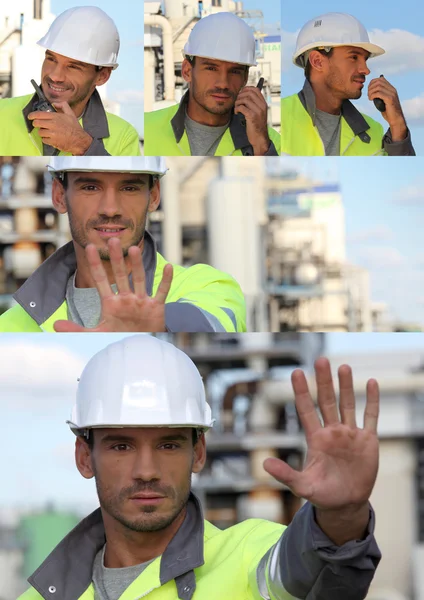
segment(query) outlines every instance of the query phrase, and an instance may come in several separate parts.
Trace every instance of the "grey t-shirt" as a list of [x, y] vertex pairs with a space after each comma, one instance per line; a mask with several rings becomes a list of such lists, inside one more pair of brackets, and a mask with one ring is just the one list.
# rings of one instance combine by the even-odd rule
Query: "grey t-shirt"
[[106, 568], [104, 565], [104, 557], [105, 545], [96, 555], [93, 567], [93, 572], [92, 579], [95, 593], [94, 600], [118, 600], [123, 593], [147, 567], [154, 559], [134, 566], [123, 568]]
[[[76, 272], [68, 280], [66, 292], [66, 300], [68, 308], [68, 319], [78, 324], [88, 328], [93, 328], [97, 326], [99, 322], [101, 313], [101, 303], [99, 294], [96, 288], [79, 288], [75, 287], [75, 278]], [[117, 291], [117, 285], [112, 283], [111, 287], [115, 294]]]
[[324, 144], [326, 156], [340, 156], [340, 144], [341, 122], [341, 115], [335, 115], [324, 112], [320, 110], [316, 109], [315, 122], [322, 140]]
[[229, 123], [222, 126], [209, 126], [197, 123], [189, 117], [186, 112], [185, 119], [185, 126], [192, 156], [213, 156], [220, 142], [223, 135], [228, 127]]

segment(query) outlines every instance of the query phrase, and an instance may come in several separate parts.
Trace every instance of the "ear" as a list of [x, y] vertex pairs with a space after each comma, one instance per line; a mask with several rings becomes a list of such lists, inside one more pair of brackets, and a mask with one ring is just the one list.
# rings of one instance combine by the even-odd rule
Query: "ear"
[[82, 439], [81, 437], [77, 437], [75, 448], [75, 459], [76, 465], [80, 473], [85, 479], [90, 479], [94, 477], [94, 472], [92, 464], [92, 455], [89, 447], [87, 442]]
[[96, 82], [95, 86], [100, 86], [106, 83], [109, 79], [111, 75], [112, 69], [111, 67], [103, 67], [97, 74]]
[[319, 72], [323, 72], [327, 63], [328, 59], [328, 58], [319, 52], [315, 50], [312, 50], [309, 55], [308, 59], [310, 63], [312, 68]]
[[192, 72], [193, 68], [189, 61], [185, 58], [182, 64], [182, 76], [184, 80], [188, 83], [191, 83], [192, 79]]
[[148, 210], [149, 213], [156, 211], [160, 203], [161, 198], [160, 197], [160, 181], [156, 180], [154, 184], [152, 189], [149, 192], [150, 197], [149, 201]]
[[197, 442], [194, 448], [194, 460], [192, 470], [193, 473], [197, 473], [201, 472], [205, 464], [206, 460], [206, 445], [205, 436], [203, 432], [199, 437]]
[[59, 179], [55, 177], [52, 184], [52, 202], [55, 209], [61, 214], [67, 214], [67, 209], [65, 197], [65, 191], [64, 187], [62, 183]]

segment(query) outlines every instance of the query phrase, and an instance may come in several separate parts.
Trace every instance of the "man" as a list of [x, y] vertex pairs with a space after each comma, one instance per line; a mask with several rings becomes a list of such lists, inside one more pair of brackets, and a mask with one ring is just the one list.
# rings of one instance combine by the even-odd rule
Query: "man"
[[162, 157], [118, 157], [105, 159], [101, 157], [57, 157], [50, 162], [53, 175], [52, 198], [54, 207], [61, 214], [68, 214], [72, 241], [60, 248], [41, 265], [13, 296], [18, 303], [0, 317], [0, 331], [17, 332], [147, 331], [230, 332], [245, 330], [245, 302], [240, 288], [232, 277], [207, 265], [197, 264], [187, 268], [170, 264], [157, 252], [154, 240], [145, 228], [148, 214], [156, 210], [160, 202], [160, 179], [167, 172]]
[[281, 147], [282, 153], [300, 156], [362, 156], [389, 155], [398, 156], [415, 155], [410, 134], [402, 110], [396, 89], [383, 77], [371, 80], [368, 87], [368, 97], [370, 101], [379, 100], [383, 118], [388, 122], [389, 128], [385, 135], [381, 125], [370, 117], [359, 112], [349, 100], [361, 98], [366, 77], [370, 72], [367, 63], [368, 59], [381, 55], [385, 52], [382, 48], [370, 42], [366, 29], [357, 19], [350, 15], [341, 13], [328, 13], [311, 20], [299, 32], [293, 63], [305, 71], [305, 83], [302, 91], [282, 100], [282, 122]]
[[[42, 95], [37, 94], [0, 100], [0, 155], [28, 156], [45, 155], [105, 155], [128, 156], [141, 154], [137, 131], [130, 124], [119, 117], [105, 111], [97, 88], [108, 81], [112, 71], [118, 67], [119, 34], [113, 20], [98, 7], [83, 6], [68, 9], [56, 18], [46, 35], [37, 43], [46, 49], [41, 74], [41, 85]], [[52, 108], [45, 104], [44, 109], [38, 110], [44, 95]]]
[[307, 455], [304, 470], [298, 473], [283, 461], [272, 457], [264, 462], [264, 470], [307, 501], [288, 527], [260, 519], [249, 519], [223, 531], [203, 519], [200, 503], [191, 490], [191, 474], [202, 471], [206, 458], [205, 432], [214, 425], [201, 377], [190, 358], [170, 343], [140, 334], [109, 345], [91, 359], [80, 377], [75, 405], [69, 425], [76, 436], [76, 467], [85, 479], [95, 478], [100, 508], [86, 518], [59, 544], [29, 579], [31, 586], [20, 600], [39, 600], [43, 597], [94, 598], [101, 600], [148, 597], [154, 600], [229, 599], [233, 600], [364, 599], [381, 557], [373, 534], [375, 518], [369, 500], [378, 470], [378, 439], [376, 433], [379, 403], [378, 382], [369, 381], [363, 429], [356, 426], [352, 374], [347, 364], [339, 369], [341, 421], [327, 359], [319, 359], [315, 366], [322, 426], [301, 370], [295, 370], [292, 380], [297, 410], [306, 435]]
[[267, 104], [259, 88], [246, 86], [250, 66], [255, 66], [255, 40], [252, 30], [244, 21], [232, 13], [221, 12], [205, 17], [198, 21], [192, 30], [183, 51], [182, 76], [190, 87], [178, 105], [145, 114], [144, 155], [158, 155], [175, 156], [179, 155], [216, 156], [236, 155], [275, 156], [279, 154], [280, 144], [280, 134], [267, 125]]

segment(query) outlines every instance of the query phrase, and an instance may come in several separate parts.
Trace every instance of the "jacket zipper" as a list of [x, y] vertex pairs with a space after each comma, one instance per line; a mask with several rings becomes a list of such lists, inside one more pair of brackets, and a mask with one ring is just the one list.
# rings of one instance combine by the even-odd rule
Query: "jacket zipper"
[[139, 599], [143, 598], [156, 589], [157, 589], [161, 586], [155, 586], [140, 596], [134, 599], [135, 600], [141, 600]]

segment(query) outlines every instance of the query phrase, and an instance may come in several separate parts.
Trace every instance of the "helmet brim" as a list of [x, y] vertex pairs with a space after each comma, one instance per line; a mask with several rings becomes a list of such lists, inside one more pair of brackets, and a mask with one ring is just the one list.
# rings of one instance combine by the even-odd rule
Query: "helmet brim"
[[319, 45], [312, 43], [302, 48], [301, 52], [294, 54], [292, 60], [295, 65], [303, 69], [305, 67], [302, 63], [301, 57], [307, 52], [311, 50], [316, 49], [319, 47], [332, 47], [330, 48], [348, 46], [354, 47], [361, 48], [369, 52], [371, 56], [368, 58], [373, 58], [385, 54], [385, 50], [381, 47], [377, 45], [370, 43], [365, 42], [355, 43], [340, 43], [324, 42], [320, 42]]

